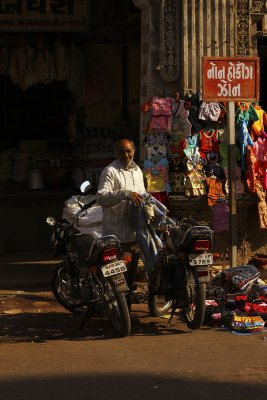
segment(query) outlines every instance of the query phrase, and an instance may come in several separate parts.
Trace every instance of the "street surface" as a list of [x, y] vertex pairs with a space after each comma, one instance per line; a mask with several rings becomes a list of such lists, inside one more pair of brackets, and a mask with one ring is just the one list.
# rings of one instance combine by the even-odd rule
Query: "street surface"
[[107, 322], [101, 319], [87, 320], [83, 329], [79, 329], [82, 317], [73, 316], [57, 304], [50, 292], [35, 288], [31, 291], [21, 290], [0, 290], [0, 390], [1, 400], [74, 400], [137, 399], [152, 400], [203, 399], [211, 400], [267, 399], [266, 371], [267, 367], [267, 331], [248, 336], [240, 336], [220, 327], [205, 326], [199, 331], [190, 331], [176, 315], [168, 328], [166, 318], [149, 318], [147, 304], [133, 305], [132, 316], [132, 331], [130, 336], [125, 338], [116, 338]]

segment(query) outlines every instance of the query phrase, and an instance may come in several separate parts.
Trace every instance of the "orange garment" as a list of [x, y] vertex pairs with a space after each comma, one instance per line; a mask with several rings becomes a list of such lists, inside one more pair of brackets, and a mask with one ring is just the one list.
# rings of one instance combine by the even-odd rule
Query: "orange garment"
[[267, 212], [266, 195], [267, 193], [263, 188], [262, 184], [258, 181], [256, 183], [256, 187], [255, 187], [258, 198], [258, 212], [260, 224], [260, 228], [263, 229], [267, 229]]
[[267, 113], [260, 107], [262, 106], [255, 105], [254, 108], [257, 114], [259, 119], [252, 124], [250, 134], [254, 142], [255, 141], [256, 141], [259, 136], [261, 136], [261, 131], [262, 131], [266, 130], [264, 129], [265, 125], [267, 128]]
[[219, 180], [219, 179], [211, 177], [206, 178], [206, 180], [208, 188], [208, 205], [210, 206], [214, 206], [216, 202], [219, 198], [225, 198], [225, 196], [222, 189], [222, 181]]
[[[261, 229], [267, 229], [267, 193], [264, 189], [264, 183], [263, 185], [265, 169], [262, 165], [259, 165], [259, 163], [255, 156], [253, 147], [248, 146], [246, 149], [247, 164], [246, 175], [246, 181], [249, 192], [256, 192], [258, 199], [258, 211], [260, 226]], [[265, 163], [260, 163], [261, 164]]]
[[253, 151], [253, 147], [251, 146], [247, 146], [246, 149], [246, 167], [247, 165], [246, 172], [246, 183], [247, 187], [250, 192], [256, 192], [255, 188], [257, 176], [258, 167], [257, 162], [257, 160]]

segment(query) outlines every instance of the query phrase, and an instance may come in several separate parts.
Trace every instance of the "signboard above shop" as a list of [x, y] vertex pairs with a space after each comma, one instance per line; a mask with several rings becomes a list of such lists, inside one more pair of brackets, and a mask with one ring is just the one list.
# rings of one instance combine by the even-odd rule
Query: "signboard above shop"
[[219, 102], [240, 101], [244, 100], [249, 101], [259, 101], [259, 57], [234, 57], [230, 58], [226, 57], [222, 58], [218, 57], [203, 57], [203, 100], [209, 102]]
[[88, 31], [89, 27], [89, 0], [0, 0], [0, 32], [81, 32]]

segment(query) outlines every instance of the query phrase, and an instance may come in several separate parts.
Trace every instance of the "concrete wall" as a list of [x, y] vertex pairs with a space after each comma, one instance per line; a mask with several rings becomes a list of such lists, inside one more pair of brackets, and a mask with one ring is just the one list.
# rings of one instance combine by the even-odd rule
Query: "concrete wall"
[[71, 194], [63, 191], [37, 191], [28, 191], [17, 193], [1, 194], [0, 199], [1, 216], [0, 217], [0, 256], [6, 253], [25, 252], [39, 252], [51, 250], [50, 239], [53, 231], [46, 221], [47, 216], [53, 216], [56, 220], [61, 219], [64, 201], [71, 197]]

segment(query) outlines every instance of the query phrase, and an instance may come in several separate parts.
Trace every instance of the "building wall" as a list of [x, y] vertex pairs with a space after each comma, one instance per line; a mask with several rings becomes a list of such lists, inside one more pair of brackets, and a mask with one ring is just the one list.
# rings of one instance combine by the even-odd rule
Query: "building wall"
[[202, 56], [216, 56], [227, 57], [234, 56], [235, 50], [235, 17], [234, 10], [235, 0], [185, 0], [182, 3], [183, 58], [183, 83], [184, 91], [191, 89], [195, 92], [200, 90], [202, 83]]

